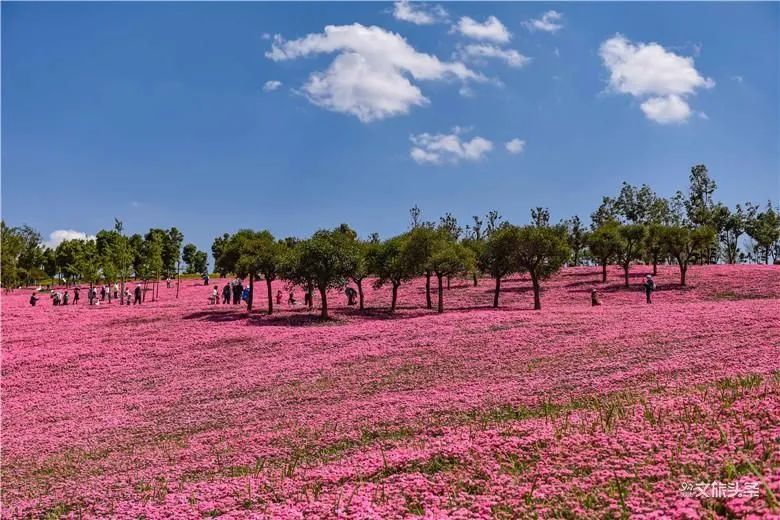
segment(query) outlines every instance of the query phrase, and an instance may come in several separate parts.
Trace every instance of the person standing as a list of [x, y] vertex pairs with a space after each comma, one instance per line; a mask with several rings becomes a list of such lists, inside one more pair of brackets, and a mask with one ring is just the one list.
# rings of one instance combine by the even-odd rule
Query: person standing
[[137, 284], [134, 291], [134, 304], [141, 304], [142, 302], [142, 292], [141, 285]]
[[225, 304], [230, 304], [231, 296], [231, 287], [229, 283], [226, 283], [222, 290], [222, 299], [223, 297], [222, 303]]
[[597, 290], [594, 287], [591, 291], [591, 300], [592, 306], [600, 306], [601, 304]]
[[243, 290], [243, 286], [240, 280], [237, 279], [233, 288], [233, 304], [238, 306], [241, 302], [241, 297]]
[[73, 305], [75, 305], [78, 303], [80, 295], [80, 286], [79, 288], [78, 286], [74, 288], [74, 294]]
[[67, 289], [64, 294], [62, 304], [67, 306], [69, 303], [70, 295], [69, 297], [69, 292]]
[[119, 299], [119, 286], [117, 282], [115, 282], [113, 287], [114, 299]]
[[276, 301], [277, 305], [281, 305], [283, 296], [283, 294], [281, 290], [277, 290], [276, 297]]
[[33, 292], [31, 296], [29, 301], [31, 306], [36, 306], [37, 304], [38, 299], [39, 299], [37, 294], [35, 293], [37, 292]]
[[652, 292], [656, 289], [656, 285], [651, 275], [648, 274], [645, 279], [644, 286], [646, 297], [646, 303], [651, 305], [652, 301]]

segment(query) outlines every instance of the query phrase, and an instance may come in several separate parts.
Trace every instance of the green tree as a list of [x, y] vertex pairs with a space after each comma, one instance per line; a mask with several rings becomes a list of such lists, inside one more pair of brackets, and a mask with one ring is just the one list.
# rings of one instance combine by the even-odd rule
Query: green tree
[[642, 248], [646, 234], [646, 227], [642, 224], [629, 224], [620, 226], [619, 225], [618, 232], [620, 238], [619, 245], [616, 255], [618, 262], [624, 270], [624, 277], [625, 287], [629, 287], [629, 272], [631, 263], [642, 257]]
[[619, 232], [619, 224], [615, 221], [607, 221], [590, 233], [588, 240], [588, 247], [592, 256], [597, 259], [602, 268], [602, 282], [606, 282], [607, 278], [607, 267], [610, 261], [616, 257], [621, 245], [621, 240]]
[[515, 256], [519, 272], [528, 272], [532, 282], [534, 297], [534, 310], [541, 310], [541, 281], [545, 280], [560, 269], [570, 256], [571, 252], [567, 242], [566, 229], [561, 226], [532, 226], [519, 227], [518, 236], [518, 248]]
[[333, 230], [319, 230], [310, 239], [302, 241], [295, 246], [293, 254], [289, 256], [284, 268], [285, 277], [292, 282], [305, 287], [310, 283], [319, 290], [321, 300], [321, 318], [329, 319], [327, 295], [328, 289], [343, 288], [354, 272], [357, 261], [358, 253], [352, 245], [347, 235], [342, 229], [337, 228]]
[[722, 255], [725, 262], [729, 264], [735, 264], [739, 256], [739, 240], [745, 231], [745, 214], [741, 206], [737, 204], [733, 213], [727, 208], [719, 214], [719, 239], [722, 245]]
[[[412, 229], [405, 237], [402, 254], [404, 256], [395, 268], [401, 269], [407, 274], [412, 276], [421, 274], [425, 276], [425, 286], [426, 308], [430, 309], [433, 308], [431, 294], [431, 278], [433, 274], [430, 264], [430, 260], [433, 250], [434, 244], [438, 237], [438, 233], [432, 226], [423, 224]], [[390, 249], [383, 252], [390, 255], [394, 246], [391, 243]]]
[[664, 242], [664, 234], [665, 226], [658, 223], [652, 223], [647, 226], [647, 231], [644, 240], [643, 248], [648, 262], [652, 264], [653, 268], [653, 276], [657, 275], [657, 266], [662, 257], [665, 255]]
[[531, 209], [531, 219], [532, 225], [539, 227], [545, 227], [549, 226], [550, 220], [550, 212], [548, 208], [540, 207], [535, 208]]
[[[267, 293], [268, 315], [273, 314], [273, 303], [272, 282], [276, 279], [280, 272], [287, 252], [287, 247], [283, 241], [276, 241], [270, 231], [265, 230], [254, 234], [250, 241], [247, 243], [246, 254], [251, 256], [251, 265], [255, 267], [258, 273], [265, 279]], [[252, 293], [252, 289], [250, 285], [250, 294]]]
[[390, 282], [392, 288], [390, 312], [394, 312], [397, 305], [397, 292], [401, 284], [415, 275], [417, 267], [416, 260], [410, 260], [416, 257], [407, 250], [409, 235], [400, 235], [389, 239], [377, 245], [372, 251], [369, 261], [370, 269], [377, 277], [374, 286], [378, 288]]
[[83, 251], [87, 244], [87, 240], [75, 239], [62, 241], [57, 247], [55, 251], [55, 255], [57, 264], [66, 281], [66, 285], [72, 283], [78, 279], [80, 275], [76, 268], [77, 260], [83, 255]]
[[58, 272], [58, 268], [56, 260], [56, 253], [55, 249], [47, 247], [43, 252], [43, 260], [42, 267], [47, 276], [52, 280], [52, 284], [57, 284], [56, 279]]
[[[182, 260], [186, 263], [185, 272], [189, 274], [201, 273], [206, 273], [208, 269], [208, 257], [206, 253], [200, 250], [192, 243], [185, 245], [182, 251]], [[225, 264], [220, 263], [218, 259], [215, 263], [215, 268], [218, 272], [226, 274], [229, 272], [236, 272], [231, 269], [224, 272]]]
[[215, 271], [219, 273], [221, 277], [225, 277], [230, 271], [224, 271], [220, 266], [217, 259], [221, 256], [226, 243], [227, 243], [230, 238], [230, 234], [224, 233], [223, 235], [215, 238], [212, 244], [211, 249], [215, 267]]
[[511, 225], [505, 225], [490, 234], [486, 241], [485, 246], [479, 261], [482, 271], [488, 273], [495, 281], [493, 304], [494, 309], [498, 307], [502, 279], [514, 272], [517, 268], [516, 252], [520, 249], [521, 232], [518, 227]]
[[717, 187], [715, 181], [710, 177], [706, 166], [701, 163], [692, 167], [689, 179], [689, 191], [684, 203], [688, 221], [694, 226], [712, 226], [713, 194]]
[[22, 247], [17, 256], [16, 265], [17, 275], [23, 283], [30, 284], [42, 278], [46, 275], [41, 268], [43, 263], [43, 248], [40, 234], [34, 229], [27, 225], [23, 225], [14, 229], [14, 231], [21, 241]]
[[276, 278], [280, 256], [279, 250], [273, 236], [269, 231], [256, 232], [248, 229], [242, 229], [230, 237], [222, 249], [221, 254], [216, 263], [229, 272], [235, 273], [239, 278], [249, 278], [249, 295], [247, 301], [247, 309], [249, 313], [253, 310], [254, 294], [254, 281], [265, 271], [266, 277], [269, 315], [273, 312], [273, 301], [271, 289], [271, 283]]
[[587, 244], [588, 234], [586, 230], [582, 225], [580, 218], [576, 214], [573, 218], [565, 220], [563, 223], [567, 229], [568, 241], [569, 246], [572, 251], [572, 264], [577, 267], [580, 263], [582, 252], [585, 248]]
[[166, 231], [163, 240], [162, 261], [163, 259], [163, 273], [165, 277], [169, 277], [174, 276], [177, 272], [181, 254], [181, 250], [184, 236], [175, 226]]
[[697, 256], [701, 254], [702, 249], [712, 240], [715, 235], [714, 230], [708, 227], [704, 226], [692, 229], [684, 226], [667, 226], [664, 232], [664, 247], [668, 252], [676, 261], [680, 270], [680, 286], [686, 286], [686, 276], [689, 265]]
[[775, 243], [780, 239], [780, 216], [777, 211], [773, 208], [770, 201], [764, 211], [760, 211], [757, 206], [749, 205], [748, 214], [745, 225], [746, 232], [756, 243], [759, 249], [763, 254], [765, 263], [769, 263], [770, 255], [773, 251]]
[[70, 268], [72, 272], [77, 273], [78, 278], [83, 282], [87, 283], [92, 287], [100, 281], [101, 275], [101, 267], [100, 260], [98, 256], [96, 242], [93, 240], [82, 240], [79, 248], [74, 261]]
[[0, 221], [0, 255], [1, 259], [0, 274], [2, 277], [2, 286], [6, 292], [10, 292], [19, 285], [18, 260], [22, 252], [24, 245], [23, 241], [14, 228], [7, 226], [4, 221]]
[[465, 272], [472, 268], [474, 263], [474, 258], [472, 252], [461, 244], [452, 239], [450, 235], [440, 236], [439, 240], [435, 241], [432, 253], [429, 262], [430, 268], [437, 277], [438, 287], [438, 299], [437, 312], [442, 313], [444, 309], [443, 300], [443, 277], [451, 277]]

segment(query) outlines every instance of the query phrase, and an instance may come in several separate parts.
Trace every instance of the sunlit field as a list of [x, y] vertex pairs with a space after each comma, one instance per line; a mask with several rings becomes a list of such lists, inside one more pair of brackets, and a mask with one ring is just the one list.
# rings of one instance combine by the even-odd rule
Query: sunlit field
[[[500, 309], [491, 309], [493, 281], [454, 279], [444, 292], [445, 314], [426, 309], [423, 279], [401, 286], [397, 313], [388, 314], [390, 289], [366, 289], [366, 313], [347, 306], [343, 293], [330, 293], [331, 321], [321, 322], [314, 311], [282, 304], [267, 316], [264, 283], [256, 285], [256, 310], [249, 317], [244, 306], [208, 305], [211, 288], [183, 280], [180, 297], [162, 285], [159, 300], [129, 307], [112, 304], [53, 307], [47, 295], [33, 308], [24, 289], [2, 297], [2, 448], [3, 518], [202, 518], [428, 517], [561, 518], [760, 518], [780, 513], [780, 267], [755, 265], [690, 267], [687, 289], [680, 289], [677, 267], [660, 265], [653, 305], [646, 305], [640, 283], [651, 268], [638, 265], [631, 270], [632, 289], [623, 288], [622, 271], [611, 267], [608, 284], [601, 284], [600, 268], [566, 268], [544, 285], [541, 311], [535, 311], [528, 277], [514, 277], [504, 282]], [[726, 482], [751, 492], [723, 498], [703, 498], [689, 492], [694, 482]], [[600, 289], [603, 306], [590, 307], [590, 290]]]

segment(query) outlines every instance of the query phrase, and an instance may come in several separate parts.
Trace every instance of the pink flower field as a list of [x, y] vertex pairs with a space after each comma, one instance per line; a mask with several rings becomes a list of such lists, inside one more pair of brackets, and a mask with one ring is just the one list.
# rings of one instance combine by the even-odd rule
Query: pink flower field
[[[160, 301], [129, 307], [116, 305], [53, 307], [47, 295], [33, 308], [24, 289], [2, 297], [2, 518], [409, 518], [780, 518], [780, 266], [691, 266], [687, 289], [679, 289], [677, 267], [660, 266], [653, 305], [646, 305], [640, 285], [648, 267], [633, 268], [631, 289], [622, 288], [622, 270], [611, 268], [607, 285], [600, 283], [600, 268], [567, 268], [544, 285], [541, 311], [534, 312], [530, 280], [518, 276], [504, 282], [500, 310], [491, 309], [493, 280], [455, 280], [445, 293], [445, 314], [425, 309], [423, 279], [401, 285], [397, 314], [388, 315], [390, 288], [366, 289], [367, 313], [346, 307], [343, 294], [331, 293], [333, 321], [319, 322], [314, 311], [282, 305], [272, 317], [265, 314], [265, 283], [256, 285], [256, 313], [248, 317], [245, 308], [207, 305], [211, 288], [184, 281], [178, 301], [173, 289], [160, 288]], [[720, 497], [688, 492], [695, 483], [716, 481], [752, 492]], [[603, 306], [590, 307], [590, 289], [599, 287]]]

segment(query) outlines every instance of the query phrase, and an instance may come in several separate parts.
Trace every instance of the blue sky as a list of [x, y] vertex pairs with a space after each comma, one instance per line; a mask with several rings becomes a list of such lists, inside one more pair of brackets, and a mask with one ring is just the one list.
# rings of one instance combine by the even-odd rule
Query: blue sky
[[690, 165], [704, 162], [719, 185], [717, 197], [727, 203], [777, 200], [780, 193], [779, 3], [454, 3], [434, 4], [350, 3], [164, 3], [2, 3], [2, 215], [11, 224], [29, 223], [47, 236], [56, 229], [93, 233], [121, 217], [130, 232], [176, 225], [189, 241], [208, 251], [214, 236], [243, 227], [268, 228], [278, 236], [299, 235], [346, 221], [364, 235], [375, 231], [386, 237], [406, 229], [409, 208], [417, 203], [429, 220], [451, 211], [463, 222], [496, 208], [507, 220], [525, 224], [532, 206], [549, 206], [554, 220], [578, 214], [587, 221], [603, 195], [617, 193], [621, 182], [646, 183], [665, 196], [685, 187]]

